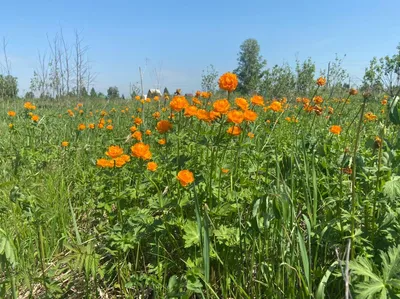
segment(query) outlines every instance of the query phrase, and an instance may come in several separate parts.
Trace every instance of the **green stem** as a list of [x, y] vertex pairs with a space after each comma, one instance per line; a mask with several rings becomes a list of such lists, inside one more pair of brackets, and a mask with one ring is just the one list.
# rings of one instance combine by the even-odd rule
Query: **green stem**
[[363, 117], [368, 96], [366, 94], [361, 107], [361, 111], [358, 126], [356, 133], [356, 137], [354, 143], [353, 155], [352, 170], [352, 175], [351, 179], [352, 183], [351, 190], [352, 191], [351, 196], [351, 238], [352, 242], [351, 255], [352, 260], [355, 255], [355, 245], [354, 241], [355, 237], [355, 214], [357, 202], [356, 189], [356, 160], [361, 130], [363, 123]]
[[42, 274], [43, 285], [45, 289], [46, 296], [48, 297], [48, 291], [46, 281], [45, 273], [44, 256], [44, 247], [43, 234], [42, 227], [39, 223], [38, 228], [38, 233], [39, 251], [39, 255], [41, 268]]

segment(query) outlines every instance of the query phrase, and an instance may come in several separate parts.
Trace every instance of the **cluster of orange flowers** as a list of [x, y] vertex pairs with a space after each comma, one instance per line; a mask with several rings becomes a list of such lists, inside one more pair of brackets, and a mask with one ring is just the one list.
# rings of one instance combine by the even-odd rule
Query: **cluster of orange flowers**
[[28, 110], [35, 110], [36, 108], [37, 107], [30, 102], [25, 102], [24, 104], [24, 108]]
[[105, 154], [110, 158], [108, 159], [102, 158], [97, 160], [97, 166], [104, 168], [112, 168], [116, 167], [119, 168], [126, 164], [126, 163], [130, 161], [130, 159], [129, 155], [124, 154], [124, 152], [122, 148], [118, 146], [110, 146]]

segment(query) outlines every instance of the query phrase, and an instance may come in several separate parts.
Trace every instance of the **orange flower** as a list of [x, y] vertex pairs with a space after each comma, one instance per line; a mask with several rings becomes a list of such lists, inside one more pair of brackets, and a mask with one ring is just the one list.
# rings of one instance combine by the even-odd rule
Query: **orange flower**
[[94, 129], [95, 128], [95, 124], [94, 123], [90, 123], [88, 127], [91, 129]]
[[240, 127], [236, 126], [233, 126], [229, 128], [228, 129], [226, 132], [231, 135], [236, 136], [238, 136], [241, 132], [241, 131]]
[[367, 112], [364, 116], [368, 121], [375, 121], [377, 118], [377, 116], [371, 112]]
[[314, 103], [319, 104], [321, 104], [323, 102], [323, 98], [320, 96], [315, 96], [313, 99]]
[[221, 172], [225, 174], [229, 173], [229, 169], [221, 168]]
[[159, 101], [159, 96], [155, 96], [154, 99], [154, 101]]
[[312, 107], [314, 112], [318, 115], [321, 115], [323, 110], [322, 107], [321, 107], [317, 105], [316, 105]]
[[269, 109], [273, 110], [274, 112], [278, 112], [282, 111], [282, 105], [279, 101], [275, 100], [269, 105]]
[[107, 115], [107, 112], [103, 110], [101, 112], [101, 116], [103, 116], [103, 117]]
[[213, 107], [214, 111], [218, 112], [222, 114], [226, 114], [229, 111], [230, 105], [227, 99], [222, 99], [214, 102]]
[[123, 149], [121, 147], [117, 146], [110, 146], [107, 152], [105, 152], [106, 155], [111, 158], [114, 159], [122, 155], [123, 153]]
[[108, 119], [107, 122], [107, 123], [111, 124], [112, 123], [112, 119]]
[[197, 98], [193, 98], [192, 100], [193, 104], [201, 106], [202, 104], [202, 102]]
[[133, 156], [140, 159], [147, 160], [151, 159], [152, 154], [151, 154], [149, 145], [143, 144], [145, 143], [139, 142], [141, 143], [137, 143], [131, 147], [131, 151], [132, 155]]
[[86, 128], [85, 124], [79, 124], [78, 126], [78, 130], [81, 131], [85, 130]]
[[78, 102], [77, 107], [83, 107], [83, 103], [79, 103]]
[[172, 129], [172, 124], [167, 120], [162, 120], [158, 122], [156, 128], [158, 132], [162, 134], [167, 132]]
[[220, 77], [218, 82], [219, 84], [220, 89], [226, 90], [226, 91], [230, 92], [234, 91], [237, 87], [238, 83], [237, 75], [229, 72], [227, 72]]
[[8, 116], [13, 117], [17, 116], [16, 115], [16, 112], [14, 111], [9, 111], [7, 112]]
[[381, 102], [382, 105], [386, 105], [387, 104], [387, 100], [385, 99], [384, 98]]
[[184, 96], [174, 96], [171, 102], [170, 101], [170, 106], [174, 111], [178, 111], [178, 112], [184, 109], [190, 105]]
[[33, 115], [31, 118], [32, 121], [37, 122], [39, 121], [40, 117], [37, 115]]
[[243, 122], [244, 116], [243, 112], [238, 110], [233, 110], [229, 112], [227, 116], [228, 116], [228, 121], [237, 124], [241, 124], [239, 123]]
[[329, 106], [328, 108], [328, 112], [329, 114], [333, 114], [334, 112], [334, 108]]
[[152, 134], [151, 130], [146, 130], [145, 133], [148, 137], [149, 136]]
[[156, 119], [160, 118], [160, 114], [161, 116], [160, 112], [156, 111], [158, 112], [153, 113], [152, 116]]
[[130, 161], [130, 159], [129, 155], [123, 154], [125, 155], [122, 155], [112, 160], [113, 164], [113, 166], [114, 166], [118, 168], [122, 167], [124, 165], [128, 162]]
[[203, 109], [198, 109], [196, 116], [199, 120], [202, 120], [207, 122], [210, 121], [210, 113]]
[[99, 123], [98, 126], [99, 129], [101, 129], [105, 126], [104, 125], [103, 123]]
[[67, 147], [69, 144], [69, 142], [65, 141], [64, 140], [61, 144], [62, 147]]
[[106, 129], [111, 131], [112, 129], [113, 131], [113, 126], [112, 125], [108, 125], [107, 124]]
[[251, 132], [250, 132], [247, 134], [250, 139], [254, 138], [255, 135]]
[[137, 129], [137, 127], [135, 126], [134, 126], [130, 127], [131, 134], [132, 133], [134, 133]]
[[251, 98], [251, 103], [257, 106], [264, 106], [264, 100], [262, 96], [256, 95]]
[[136, 98], [135, 99], [139, 101], [141, 97], [138, 95], [134, 97]]
[[255, 121], [256, 120], [258, 115], [257, 114], [257, 113], [251, 110], [247, 110], [245, 111], [244, 111], [243, 115], [245, 120], [251, 122]]
[[358, 94], [358, 90], [353, 88], [351, 88], [349, 92], [350, 95], [357, 95]]
[[137, 125], [143, 124], [141, 123], [143, 122], [141, 118], [137, 117], [134, 119], [134, 123]]
[[307, 98], [302, 98], [302, 103], [305, 105], [309, 105], [310, 104], [310, 100]]
[[374, 140], [374, 146], [377, 148], [381, 148], [382, 146], [382, 139], [378, 136], [376, 136]]
[[131, 136], [138, 141], [142, 141], [142, 133], [139, 131], [135, 131], [137, 132], [134, 132]]
[[114, 165], [114, 161], [112, 160], [110, 160], [102, 158], [103, 159], [98, 159], [96, 164], [98, 167], [105, 168], [112, 168]]
[[37, 107], [30, 102], [25, 102], [24, 104], [24, 108], [28, 110], [35, 110], [36, 108]]
[[162, 138], [164, 139], [161, 139], [157, 142], [161, 145], [165, 145], [166, 143], [166, 139]]
[[200, 96], [204, 98], [209, 98], [213, 95], [212, 94], [211, 92], [201, 92], [201, 95]]
[[337, 125], [334, 125], [329, 128], [331, 129], [329, 129], [332, 134], [338, 135], [340, 134], [342, 129], [341, 126]]
[[184, 115], [188, 117], [195, 116], [197, 113], [197, 107], [195, 106], [189, 106], [185, 108], [185, 110]]
[[242, 111], [248, 110], [249, 104], [246, 99], [242, 98], [237, 98], [235, 99], [235, 103], [240, 109], [244, 110]]
[[153, 172], [157, 170], [158, 166], [157, 163], [153, 162], [148, 162], [147, 167], [148, 170]]
[[196, 91], [195, 96], [195, 97], [199, 98], [197, 97], [200, 97], [201, 93], [200, 91]]
[[287, 122], [291, 122], [291, 118], [290, 117], [286, 117], [285, 119]]
[[316, 82], [317, 85], [320, 86], [324, 86], [326, 83], [326, 79], [323, 77], [319, 77]]
[[213, 121], [216, 119], [221, 117], [221, 113], [219, 112], [214, 111], [210, 111], [209, 116], [210, 120]]
[[182, 170], [178, 172], [177, 178], [179, 181], [181, 185], [181, 186], [185, 187], [194, 182], [194, 176], [192, 172], [188, 170]]

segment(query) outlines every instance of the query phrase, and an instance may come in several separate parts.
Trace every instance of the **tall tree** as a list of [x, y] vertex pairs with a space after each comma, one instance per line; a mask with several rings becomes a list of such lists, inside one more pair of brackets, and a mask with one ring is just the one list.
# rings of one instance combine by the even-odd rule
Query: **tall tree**
[[202, 75], [201, 86], [203, 91], [208, 91], [213, 92], [217, 89], [218, 83], [218, 73], [212, 64], [208, 66], [207, 66], [206, 70], [203, 70]]
[[378, 92], [382, 91], [389, 94], [390, 96], [394, 96], [397, 92], [400, 87], [400, 45], [397, 47], [398, 53], [392, 56], [386, 56], [379, 59], [379, 61], [375, 56], [370, 62], [370, 66], [366, 68], [363, 80], [363, 87], [371, 89], [374, 91]]
[[296, 84], [299, 95], [307, 95], [310, 90], [315, 87], [315, 78], [314, 80], [315, 72], [315, 65], [311, 58], [306, 59], [302, 64], [298, 58], [296, 60], [296, 80], [297, 80]]
[[266, 65], [266, 61], [262, 57], [260, 54], [260, 47], [256, 39], [246, 39], [240, 47], [240, 51], [238, 54], [238, 67], [234, 71], [235, 74], [237, 74], [239, 83], [238, 87], [238, 91], [246, 94], [251, 93], [258, 92], [262, 81], [263, 75], [263, 69]]
[[110, 99], [114, 99], [119, 97], [119, 92], [118, 88], [114, 86], [115, 87], [109, 87], [107, 91], [107, 97]]
[[95, 87], [92, 87], [90, 93], [90, 97], [92, 98], [96, 98], [97, 96], [97, 94], [94, 88]]

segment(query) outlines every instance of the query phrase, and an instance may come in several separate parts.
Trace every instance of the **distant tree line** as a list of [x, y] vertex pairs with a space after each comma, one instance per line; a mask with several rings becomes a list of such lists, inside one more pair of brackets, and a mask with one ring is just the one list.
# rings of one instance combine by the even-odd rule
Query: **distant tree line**
[[38, 57], [38, 66], [34, 72], [30, 87], [31, 92], [42, 98], [59, 98], [67, 96], [74, 96], [79, 98], [88, 96], [88, 91], [92, 86], [96, 78], [96, 73], [92, 71], [91, 63], [88, 57], [88, 47], [85, 43], [81, 33], [77, 31], [74, 32], [74, 39], [70, 44], [66, 40], [61, 29], [51, 40], [48, 36], [48, 42], [49, 54], [45, 53], [43, 54], [39, 52]]
[[[93, 87], [96, 77], [88, 57], [88, 47], [84, 42], [81, 32], [75, 31], [73, 40], [70, 44], [65, 40], [62, 29], [51, 39], [48, 36], [48, 43], [49, 53], [38, 53], [38, 66], [35, 70], [31, 80], [30, 89], [25, 95], [26, 98], [32, 98], [36, 96], [41, 98], [56, 99], [67, 96], [81, 98], [87, 98], [106, 97], [101, 93], [97, 93]], [[241, 44], [237, 59], [238, 65], [233, 72], [238, 76], [239, 84], [237, 90], [238, 94], [249, 95], [257, 93], [270, 98], [305, 96], [315, 87], [315, 80], [317, 76], [315, 64], [310, 57], [301, 62], [297, 57], [295, 66], [291, 67], [288, 63], [267, 67], [267, 61], [262, 57], [258, 41], [254, 39], [247, 39]], [[365, 71], [362, 83], [359, 87], [362, 91], [367, 89], [375, 93], [384, 92], [391, 96], [399, 95], [400, 89], [400, 44], [395, 55], [380, 58], [374, 57]], [[326, 90], [333, 94], [341, 91], [346, 93], [349, 88], [356, 86], [355, 82], [351, 82], [348, 74], [342, 65], [344, 58], [336, 56], [335, 60], [329, 63], [327, 70], [321, 70], [318, 76], [323, 76], [327, 78]], [[3, 39], [4, 64], [0, 64], [0, 98], [12, 98], [18, 96], [18, 78], [11, 75], [11, 65], [6, 52], [7, 42]], [[218, 82], [219, 74], [213, 65], [209, 65], [202, 73], [201, 84], [202, 91], [218, 92]], [[107, 98], [112, 99], [121, 97], [117, 86], [110, 86], [107, 91]], [[130, 90], [130, 98], [142, 93], [137, 83], [132, 84]]]

